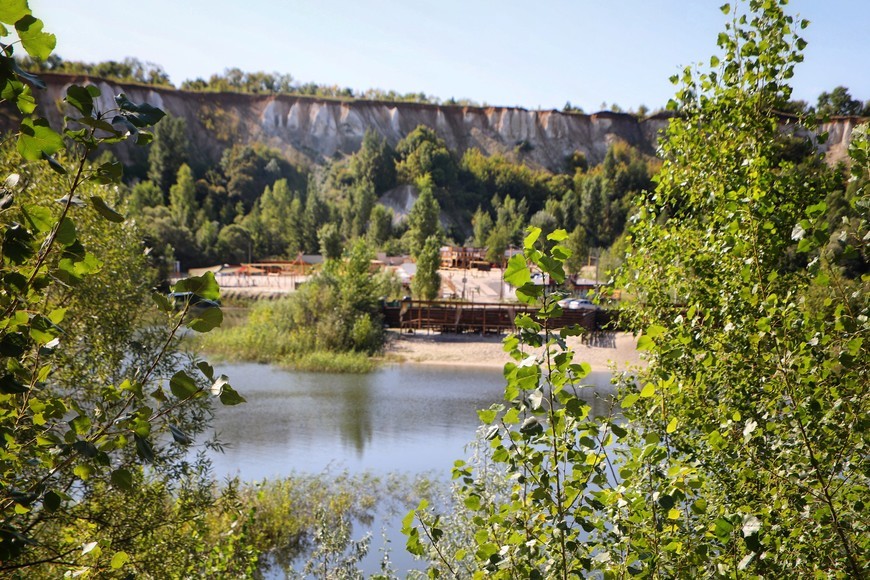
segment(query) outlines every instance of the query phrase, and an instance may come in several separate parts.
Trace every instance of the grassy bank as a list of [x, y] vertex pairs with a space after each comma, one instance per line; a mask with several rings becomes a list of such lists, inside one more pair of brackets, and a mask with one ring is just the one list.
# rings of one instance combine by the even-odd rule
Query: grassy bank
[[390, 295], [394, 280], [382, 274], [370, 273], [370, 255], [364, 244], [355, 244], [342, 259], [328, 261], [319, 274], [298, 291], [280, 300], [258, 302], [251, 307], [246, 320], [234, 320], [227, 328], [218, 329], [198, 339], [198, 346], [212, 357], [269, 363], [304, 371], [362, 373], [372, 371], [376, 364], [372, 357], [382, 351], [385, 339], [380, 306], [380, 297]]

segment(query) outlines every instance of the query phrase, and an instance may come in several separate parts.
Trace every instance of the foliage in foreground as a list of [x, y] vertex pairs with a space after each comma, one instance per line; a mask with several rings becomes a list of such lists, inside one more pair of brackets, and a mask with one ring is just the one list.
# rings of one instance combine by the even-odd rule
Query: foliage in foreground
[[[59, 134], [37, 112], [31, 91], [42, 86], [38, 78], [23, 72], [13, 60], [13, 47], [4, 44], [0, 56], [0, 100], [16, 105], [23, 119], [15, 135], [17, 155], [4, 146], [0, 152], [0, 163], [5, 179], [0, 196], [0, 279], [0, 481], [0, 574], [27, 577], [58, 577], [66, 573], [107, 577], [136, 573], [164, 577], [211, 563], [234, 574], [249, 569], [249, 558], [232, 561], [223, 547], [234, 535], [206, 539], [199, 516], [216, 502], [203, 458], [189, 459], [187, 446], [206, 429], [210, 415], [209, 391], [224, 404], [234, 405], [244, 400], [205, 363], [190, 360], [179, 351], [177, 337], [182, 326], [204, 333], [221, 323], [219, 308], [193, 310], [188, 303], [177, 313], [164, 295], [149, 291], [153, 279], [138, 230], [112, 208], [122, 167], [113, 161], [91, 164], [87, 158], [101, 145], [133, 139], [142, 145], [151, 139], [148, 129], [164, 116], [160, 109], [130, 102], [123, 94], [105, 101], [96, 87], [70, 86], [64, 99], [65, 126]], [[2, 5], [0, 20], [14, 26], [24, 49], [33, 57], [47, 58], [56, 40], [29, 11], [26, 1]], [[212, 277], [180, 281], [175, 290], [195, 292], [205, 298], [218, 298], [218, 288]], [[218, 553], [195, 558], [214, 547]]]
[[[537, 249], [538, 229], [527, 236], [524, 255], [511, 260], [506, 275], [522, 300], [540, 304], [537, 320], [519, 318], [520, 334], [505, 341], [516, 362], [506, 365], [506, 403], [481, 412], [492, 450], [484, 464], [456, 464], [457, 494], [470, 514], [465, 536], [450, 535], [433, 512], [420, 507], [406, 522], [409, 549], [434, 561], [430, 573], [462, 577], [530, 578], [625, 577], [668, 578], [863, 578], [870, 572], [870, 534], [865, 513], [870, 497], [867, 377], [870, 373], [867, 250], [870, 227], [870, 143], [864, 130], [854, 132], [848, 210], [834, 227], [828, 222], [824, 181], [797, 171], [779, 150], [780, 130], [771, 113], [789, 97], [788, 80], [803, 44], [778, 2], [750, 1], [748, 16], [723, 6], [733, 18], [719, 40], [725, 58], [714, 58], [711, 73], [697, 75], [687, 69], [678, 98], [682, 117], [672, 122], [664, 149], [665, 161], [656, 191], [643, 200], [632, 229], [623, 283], [638, 299], [627, 314], [642, 332], [637, 347], [648, 352], [649, 367], [622, 379], [618, 403], [622, 416], [588, 417], [591, 407], [580, 397], [586, 366], [575, 364], [560, 335], [548, 331], [548, 320], [560, 312], [554, 298], [528, 282], [530, 264], [560, 280], [568, 250], [558, 244], [547, 253]], [[504, 475], [508, 488], [493, 486], [492, 465]], [[559, 242], [568, 236], [558, 231], [550, 239]], [[845, 268], [844, 255], [858, 263]]]
[[372, 369], [371, 356], [381, 351], [385, 340], [380, 301], [396, 292], [396, 281], [384, 273], [372, 274], [371, 269], [371, 254], [364, 242], [358, 241], [343, 258], [328, 260], [321, 271], [290, 297], [274, 302], [262, 302], [255, 305], [245, 324], [203, 336], [202, 345], [208, 352], [229, 358], [281, 364], [297, 369], [333, 372], [366, 372]]

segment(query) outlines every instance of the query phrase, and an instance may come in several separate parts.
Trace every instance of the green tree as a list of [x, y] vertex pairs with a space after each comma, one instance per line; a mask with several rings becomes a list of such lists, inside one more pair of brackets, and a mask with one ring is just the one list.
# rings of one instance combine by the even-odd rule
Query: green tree
[[372, 210], [370, 218], [370, 225], [368, 231], [368, 238], [375, 247], [379, 247], [387, 241], [393, 234], [393, 223], [394, 213], [391, 209], [377, 203]]
[[[136, 227], [110, 227], [125, 220], [115, 209], [114, 188], [123, 168], [111, 160], [92, 166], [87, 160], [100, 146], [133, 138], [142, 145], [151, 139], [148, 129], [164, 115], [158, 108], [130, 102], [123, 94], [115, 97], [113, 110], [94, 107], [101, 95], [97, 86], [69, 86], [64, 99], [70, 110], [61, 136], [35, 110], [30, 85], [42, 87], [40, 80], [20, 70], [12, 59], [15, 46], [4, 41], [14, 25], [23, 48], [32, 58], [48, 59], [56, 40], [32, 14], [26, 2], [16, 2], [0, 9], [0, 36], [4, 37], [0, 66], [0, 98], [15, 104], [24, 117], [15, 135], [21, 160], [1, 150], [6, 188], [0, 219], [2, 232], [0, 354], [4, 371], [0, 383], [0, 432], [4, 433], [0, 462], [0, 574], [57, 577], [67, 574], [147, 573], [147, 562], [130, 562], [135, 539], [154, 530], [146, 516], [171, 496], [134, 504], [143, 509], [138, 519], [101, 518], [100, 502], [145, 500], [149, 485], [176, 480], [179, 495], [192, 493], [200, 481], [183, 448], [204, 428], [203, 414], [210, 385], [225, 404], [235, 404], [243, 400], [203, 362], [192, 377], [175, 354], [178, 331], [185, 325], [196, 331], [209, 331], [221, 322], [221, 311], [214, 307], [192, 315], [187, 304], [177, 313], [162, 293], [153, 295], [169, 327], [155, 326], [155, 313], [147, 311], [150, 278]], [[180, 281], [174, 289], [216, 299], [220, 291], [211, 276]], [[163, 519], [178, 532], [192, 518]], [[171, 552], [180, 546], [167, 534], [165, 548]], [[63, 138], [74, 144], [67, 153]]]
[[433, 236], [440, 239], [440, 207], [434, 195], [434, 186], [431, 177], [425, 175], [417, 181], [417, 187], [420, 192], [408, 215], [408, 230], [406, 234], [412, 256], [416, 257], [423, 248], [428, 238]]
[[400, 183], [414, 183], [428, 173], [431, 177], [433, 187], [443, 188], [453, 185], [457, 178], [457, 164], [446, 144], [433, 130], [421, 124], [399, 142], [396, 148], [397, 157], [396, 170]]
[[349, 170], [357, 182], [366, 182], [371, 183], [375, 192], [379, 194], [392, 189], [396, 184], [396, 172], [395, 153], [389, 146], [384, 138], [371, 129], [367, 129], [364, 136], [360, 150], [350, 159]]
[[[648, 353], [648, 366], [622, 378], [617, 403], [624, 419], [606, 416], [589, 419], [589, 406], [578, 397], [588, 367], [576, 364], [562, 342], [571, 329], [553, 335], [548, 321], [559, 314], [556, 297], [531, 282], [530, 264], [561, 281], [568, 248], [558, 245], [546, 252], [534, 228], [524, 242], [524, 255], [512, 259], [505, 274], [521, 301], [539, 305], [536, 317], [517, 317], [518, 336], [506, 339], [516, 361], [505, 366], [505, 403], [480, 412], [492, 452], [480, 464], [457, 463], [458, 501], [470, 529], [445, 530], [424, 506], [405, 520], [409, 550], [437, 559], [436, 573], [498, 577], [771, 577], [860, 578], [866, 576], [870, 543], [864, 509], [870, 499], [866, 442], [868, 407], [868, 279], [848, 279], [826, 249], [829, 237], [824, 179], [809, 180], [779, 155], [777, 111], [790, 97], [789, 80], [804, 44], [797, 29], [808, 25], [783, 13], [784, 2], [749, 1], [741, 8], [721, 7], [730, 18], [709, 72], [685, 70], [674, 107], [681, 113], [672, 119], [663, 147], [665, 160], [656, 191], [639, 198], [622, 283], [636, 298], [622, 320], [641, 332], [637, 348]], [[864, 208], [846, 237], [856, 253], [870, 240], [866, 189], [870, 144], [860, 130], [851, 148], [853, 176], [863, 182], [855, 206]], [[794, 245], [805, 262], [783, 261], [783, 255]], [[502, 484], [495, 475], [490, 461], [504, 469]], [[555, 231], [550, 241], [562, 242], [567, 234]]]
[[126, 200], [126, 208], [134, 215], [140, 215], [146, 207], [156, 207], [164, 204], [164, 197], [163, 193], [157, 185], [150, 181], [142, 181], [133, 186]]
[[341, 234], [337, 225], [333, 223], [326, 223], [318, 230], [319, 250], [324, 259], [329, 260], [333, 260], [339, 258], [342, 252], [342, 239]]
[[490, 233], [493, 227], [493, 222], [489, 213], [479, 206], [472, 218], [473, 236], [473, 245], [477, 247], [485, 247]]
[[265, 253], [269, 255], [286, 255], [289, 249], [296, 251], [301, 247], [302, 219], [303, 206], [300, 194], [291, 190], [287, 180], [282, 178], [276, 181], [272, 187], [267, 186], [257, 203], [260, 213], [260, 221], [263, 229], [262, 236], [265, 240]]
[[862, 102], [859, 100], [852, 98], [847, 88], [843, 86], [838, 86], [830, 92], [822, 92], [819, 96], [817, 101], [816, 110], [817, 114], [823, 116], [852, 116], [861, 115], [864, 108]]
[[254, 237], [248, 229], [241, 225], [237, 224], [231, 224], [221, 229], [217, 239], [217, 247], [218, 253], [226, 261], [230, 263], [237, 264], [251, 261], [253, 257], [254, 243]]
[[326, 202], [322, 199], [318, 189], [313, 183], [309, 183], [308, 191], [305, 203], [303, 218], [303, 233], [301, 250], [307, 253], [316, 253], [320, 251], [320, 238], [319, 234], [320, 228], [326, 224], [330, 219], [330, 209]]
[[565, 245], [571, 252], [571, 256], [565, 260], [565, 266], [568, 272], [578, 273], [582, 267], [586, 265], [586, 259], [589, 253], [589, 249], [586, 242], [585, 231], [584, 227], [578, 226], [571, 233], [565, 241]]
[[157, 185], [167, 195], [171, 186], [174, 183], [180, 167], [188, 161], [189, 155], [189, 140], [187, 134], [187, 128], [185, 119], [181, 117], [173, 117], [169, 116], [156, 126], [154, 133], [154, 139], [149, 149], [148, 158], [148, 179]]
[[169, 194], [169, 208], [174, 221], [179, 226], [185, 228], [190, 228], [194, 226], [194, 219], [196, 210], [195, 187], [193, 175], [190, 168], [187, 164], [183, 164], [179, 167], [175, 183], [170, 187]]
[[440, 265], [440, 244], [437, 237], [431, 236], [426, 240], [422, 249], [418, 254], [416, 264], [416, 272], [411, 282], [412, 293], [417, 299], [430, 300], [437, 298], [440, 288], [441, 278], [438, 272]]

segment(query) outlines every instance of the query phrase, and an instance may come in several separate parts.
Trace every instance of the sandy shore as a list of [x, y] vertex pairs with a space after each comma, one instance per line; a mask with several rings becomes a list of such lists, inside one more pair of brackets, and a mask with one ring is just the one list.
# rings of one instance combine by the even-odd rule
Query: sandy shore
[[[413, 334], [391, 332], [385, 355], [390, 359], [411, 363], [473, 366], [499, 368], [511, 360], [509, 356], [503, 349], [502, 336], [484, 336], [473, 334], [440, 334], [435, 332], [428, 334], [424, 331]], [[567, 342], [575, 352], [575, 361], [589, 363], [594, 370], [607, 370], [614, 363], [617, 369], [622, 370], [628, 367], [643, 364], [639, 353], [636, 349], [636, 338], [627, 333], [606, 333], [595, 345], [583, 344], [578, 337], [573, 337]]]

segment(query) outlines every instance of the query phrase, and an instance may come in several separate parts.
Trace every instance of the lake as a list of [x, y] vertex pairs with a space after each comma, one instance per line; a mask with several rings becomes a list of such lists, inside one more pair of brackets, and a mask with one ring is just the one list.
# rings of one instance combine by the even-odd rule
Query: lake
[[[327, 469], [382, 474], [393, 472], [449, 474], [454, 461], [464, 457], [464, 446], [474, 439], [479, 420], [476, 411], [503, 400], [504, 379], [500, 370], [474, 367], [434, 366], [406, 364], [388, 366], [368, 375], [302, 373], [256, 364], [221, 365], [219, 372], [228, 375], [231, 383], [248, 401], [243, 405], [217, 408], [214, 427], [226, 445], [225, 453], [212, 455], [216, 475], [237, 475], [248, 481], [278, 477], [296, 472], [318, 473]], [[609, 372], [591, 374], [586, 381], [609, 393]]]
[[[211, 455], [216, 476], [236, 476], [248, 481], [271, 479], [296, 473], [355, 473], [425, 475], [448, 482], [454, 461], [466, 458], [465, 446], [474, 439], [479, 420], [476, 411], [503, 400], [504, 379], [500, 369], [405, 364], [388, 366], [366, 375], [303, 373], [257, 364], [220, 365], [218, 371], [227, 375], [233, 387], [245, 397], [248, 403], [233, 407], [217, 407], [213, 424], [225, 446], [225, 452]], [[378, 572], [381, 528], [391, 542], [391, 559], [399, 572], [416, 566], [412, 557], [404, 551], [404, 538], [399, 531], [401, 515], [377, 512], [372, 526], [373, 538], [369, 555], [361, 565], [367, 575]], [[597, 386], [596, 392], [606, 397], [611, 391], [609, 372], [592, 373], [584, 383]], [[593, 413], [606, 411], [604, 400], [592, 399]], [[356, 540], [365, 532], [354, 530]]]

